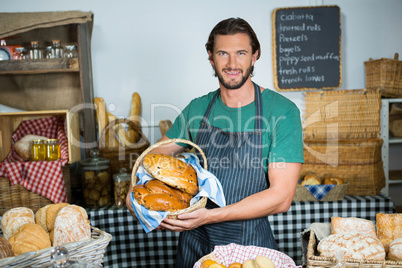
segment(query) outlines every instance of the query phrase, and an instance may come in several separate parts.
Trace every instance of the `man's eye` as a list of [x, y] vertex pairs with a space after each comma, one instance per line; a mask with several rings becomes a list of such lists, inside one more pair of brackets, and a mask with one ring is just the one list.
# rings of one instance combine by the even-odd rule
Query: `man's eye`
[[218, 52], [218, 55], [221, 56], [225, 56], [228, 54], [224, 52]]
[[244, 52], [238, 52], [238, 56], [239, 55], [243, 56], [247, 54]]

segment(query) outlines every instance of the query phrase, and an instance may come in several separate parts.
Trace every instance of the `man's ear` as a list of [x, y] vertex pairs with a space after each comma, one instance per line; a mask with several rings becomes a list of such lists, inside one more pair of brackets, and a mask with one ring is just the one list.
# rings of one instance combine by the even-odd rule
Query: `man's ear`
[[255, 50], [257, 51], [252, 55], [252, 65], [254, 65], [258, 58], [259, 50]]
[[208, 58], [212, 67], [214, 67], [214, 63], [212, 54], [209, 50], [208, 53]]

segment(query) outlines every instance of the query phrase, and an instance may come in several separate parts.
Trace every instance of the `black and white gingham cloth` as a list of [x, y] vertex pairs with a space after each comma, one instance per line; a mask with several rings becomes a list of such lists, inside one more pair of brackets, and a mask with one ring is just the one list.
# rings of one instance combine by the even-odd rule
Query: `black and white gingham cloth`
[[[174, 265], [179, 233], [157, 230], [146, 234], [140, 225], [131, 215], [126, 208], [109, 207], [97, 209], [87, 209], [91, 225], [111, 234], [113, 237], [104, 254], [104, 267], [173, 267]], [[394, 204], [390, 198], [383, 195], [376, 196], [345, 196], [344, 200], [329, 202], [308, 201], [304, 202], [293, 202], [289, 212], [269, 216], [270, 223], [280, 251], [291, 257], [297, 265], [301, 265], [303, 253], [299, 234], [315, 222], [330, 223], [331, 216], [348, 217], [356, 217], [374, 221], [377, 213], [395, 213]]]

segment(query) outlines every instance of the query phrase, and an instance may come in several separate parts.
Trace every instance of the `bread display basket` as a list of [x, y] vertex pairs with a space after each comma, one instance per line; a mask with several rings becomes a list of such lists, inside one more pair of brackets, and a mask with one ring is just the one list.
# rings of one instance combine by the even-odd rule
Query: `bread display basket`
[[[170, 139], [168, 140], [160, 141], [147, 148], [137, 159], [133, 167], [132, 172], [132, 186], [135, 186], [139, 180], [136, 173], [144, 157], [152, 150], [162, 145], [173, 143], [184, 143], [192, 146], [197, 149], [203, 158], [204, 162], [204, 169], [208, 170], [207, 169], [207, 160], [205, 155], [201, 148], [197, 145], [190, 141], [182, 139]], [[177, 219], [178, 215], [196, 210], [196, 209], [205, 207], [207, 202], [207, 197], [201, 197], [199, 201], [189, 207], [178, 211], [172, 212], [168, 214], [167, 218], [172, 219]]]
[[[70, 259], [77, 259], [81, 261], [97, 265], [101, 265], [103, 262], [104, 254], [108, 245], [112, 238], [112, 235], [95, 227], [91, 227], [91, 239], [68, 243], [62, 246], [67, 249]], [[0, 259], [0, 267], [39, 267], [51, 264], [51, 252], [56, 247], [51, 247], [36, 251], [26, 252], [15, 257], [11, 257]]]

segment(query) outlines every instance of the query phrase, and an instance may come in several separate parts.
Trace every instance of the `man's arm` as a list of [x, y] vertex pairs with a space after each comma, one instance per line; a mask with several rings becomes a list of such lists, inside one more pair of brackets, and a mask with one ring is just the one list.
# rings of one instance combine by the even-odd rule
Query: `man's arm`
[[252, 195], [238, 202], [225, 207], [208, 210], [204, 208], [185, 214], [179, 215], [179, 220], [174, 220], [166, 219], [161, 223], [160, 228], [167, 229], [174, 231], [179, 231], [190, 230], [206, 224], [236, 220], [243, 220], [262, 217], [287, 211], [290, 207], [296, 188], [299, 177], [301, 167], [301, 163], [270, 163], [268, 171], [270, 182], [270, 188]]

